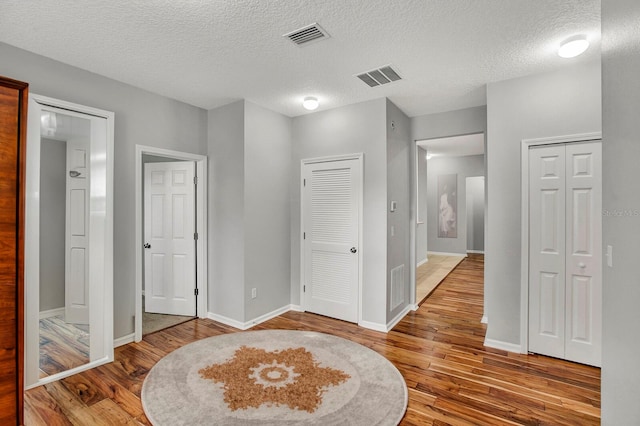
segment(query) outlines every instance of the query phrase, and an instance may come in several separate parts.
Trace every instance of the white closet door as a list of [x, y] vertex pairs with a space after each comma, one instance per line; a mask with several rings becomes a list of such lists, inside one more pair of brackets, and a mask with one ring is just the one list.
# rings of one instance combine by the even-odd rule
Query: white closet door
[[601, 142], [533, 147], [529, 153], [529, 235], [529, 351], [591, 365], [599, 366], [601, 361], [602, 285], [601, 232]]
[[361, 167], [360, 160], [353, 159], [309, 164], [305, 164], [303, 170], [304, 185], [302, 202], [303, 208], [304, 240], [304, 283], [305, 287], [304, 308], [308, 311], [352, 322], [358, 322], [359, 272], [359, 207], [362, 190]]
[[560, 358], [564, 358], [565, 324], [565, 146], [560, 146], [532, 147], [529, 153], [529, 191], [530, 245], [529, 254], [530, 258], [529, 275], [529, 351]]
[[599, 366], [601, 362], [602, 285], [601, 228], [601, 181], [601, 143], [575, 143], [566, 146], [566, 203], [567, 209], [566, 246], [566, 335], [565, 358], [574, 361]]

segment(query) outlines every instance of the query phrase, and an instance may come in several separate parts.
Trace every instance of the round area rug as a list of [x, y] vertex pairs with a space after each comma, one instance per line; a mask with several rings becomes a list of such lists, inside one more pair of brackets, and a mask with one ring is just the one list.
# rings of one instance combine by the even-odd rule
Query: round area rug
[[154, 426], [203, 425], [397, 425], [404, 415], [407, 404], [407, 390], [405, 381], [393, 364], [376, 352], [359, 344], [331, 335], [307, 331], [267, 330], [243, 332], [212, 337], [189, 344], [171, 353], [159, 361], [151, 370], [144, 381], [141, 399], [146, 416]]

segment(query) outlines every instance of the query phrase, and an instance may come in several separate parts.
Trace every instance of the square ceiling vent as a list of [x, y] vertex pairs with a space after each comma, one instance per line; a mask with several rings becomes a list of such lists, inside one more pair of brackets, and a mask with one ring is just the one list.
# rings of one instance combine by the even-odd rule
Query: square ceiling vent
[[307, 45], [330, 37], [328, 33], [317, 23], [313, 23], [313, 24], [305, 26], [289, 33], [283, 35], [295, 44], [299, 46]]
[[372, 70], [356, 75], [356, 76], [370, 87], [374, 87], [386, 84], [397, 81], [402, 79], [397, 71], [393, 69], [390, 65], [388, 65]]

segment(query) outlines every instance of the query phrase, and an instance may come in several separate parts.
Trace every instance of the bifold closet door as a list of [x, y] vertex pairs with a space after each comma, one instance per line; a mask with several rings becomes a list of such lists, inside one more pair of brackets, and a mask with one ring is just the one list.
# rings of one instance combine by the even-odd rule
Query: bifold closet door
[[529, 152], [529, 319], [529, 351], [592, 365], [600, 365], [602, 284], [601, 273], [601, 144], [596, 142], [534, 147]]

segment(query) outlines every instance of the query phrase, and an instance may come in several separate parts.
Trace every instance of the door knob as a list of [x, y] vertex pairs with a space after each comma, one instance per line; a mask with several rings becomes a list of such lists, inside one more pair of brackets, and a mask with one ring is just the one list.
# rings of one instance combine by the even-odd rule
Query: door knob
[[354, 247], [353, 247], [350, 249], [351, 253], [356, 253], [357, 251], [358, 250]]
[[152, 246], [148, 243], [145, 243], [144, 246], [145, 249], [150, 249], [151, 247]]

